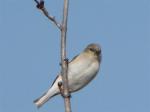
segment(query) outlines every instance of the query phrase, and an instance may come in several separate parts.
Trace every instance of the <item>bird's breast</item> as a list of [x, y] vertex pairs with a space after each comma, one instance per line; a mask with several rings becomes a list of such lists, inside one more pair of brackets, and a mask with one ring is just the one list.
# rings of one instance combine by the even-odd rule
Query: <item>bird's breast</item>
[[96, 75], [99, 69], [99, 64], [97, 60], [89, 58], [82, 58], [81, 60], [77, 59], [78, 60], [74, 60], [74, 62], [69, 64], [68, 69], [68, 73], [69, 85], [70, 91], [76, 91], [80, 89], [89, 83]]

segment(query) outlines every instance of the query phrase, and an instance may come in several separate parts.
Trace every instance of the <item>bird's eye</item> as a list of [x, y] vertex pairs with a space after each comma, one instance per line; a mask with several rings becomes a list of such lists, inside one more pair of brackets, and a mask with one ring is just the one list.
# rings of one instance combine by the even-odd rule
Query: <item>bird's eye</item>
[[90, 51], [94, 51], [94, 49], [92, 48], [90, 48]]

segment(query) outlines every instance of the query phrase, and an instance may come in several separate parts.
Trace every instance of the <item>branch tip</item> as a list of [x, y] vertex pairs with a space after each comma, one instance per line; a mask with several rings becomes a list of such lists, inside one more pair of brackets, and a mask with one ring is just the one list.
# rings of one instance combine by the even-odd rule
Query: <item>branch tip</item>
[[40, 0], [40, 2], [37, 1], [37, 0], [33, 0], [38, 4], [35, 6], [39, 9], [43, 9], [44, 7], [44, 0]]
[[37, 4], [36, 7], [41, 10], [46, 17], [50, 20], [58, 27], [61, 32], [62, 28], [62, 25], [56, 21], [55, 17], [50, 15], [49, 14], [44, 5], [45, 4], [44, 0], [39, 0], [41, 1], [35, 0], [34, 0], [36, 3]]

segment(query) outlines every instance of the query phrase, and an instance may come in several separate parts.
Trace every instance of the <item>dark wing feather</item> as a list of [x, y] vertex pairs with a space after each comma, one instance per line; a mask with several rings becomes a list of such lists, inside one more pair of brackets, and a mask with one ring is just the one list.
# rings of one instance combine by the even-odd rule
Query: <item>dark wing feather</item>
[[53, 82], [51, 86], [52, 87], [59, 76], [58, 74], [57, 76]]

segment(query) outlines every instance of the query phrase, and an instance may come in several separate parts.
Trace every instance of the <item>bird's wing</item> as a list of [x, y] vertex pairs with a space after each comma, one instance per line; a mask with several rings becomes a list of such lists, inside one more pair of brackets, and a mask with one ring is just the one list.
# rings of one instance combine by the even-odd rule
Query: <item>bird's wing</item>
[[79, 55], [75, 55], [77, 56], [74, 56], [70, 62], [68, 63], [70, 63], [76, 59]]
[[[59, 75], [57, 75], [57, 76], [53, 82], [51, 86], [52, 87], [57, 79], [58, 79]], [[73, 58], [69, 63], [70, 63], [76, 59], [79, 55], [77, 55], [74, 57]]]
[[[57, 75], [57, 76], [53, 82], [51, 86], [52, 87], [60, 75], [61, 74]], [[70, 63], [76, 59], [79, 55], [75, 55], [77, 56], [74, 56], [70, 62], [68, 63]]]
[[51, 86], [52, 87], [59, 76], [58, 74], [57, 76], [53, 82]]

